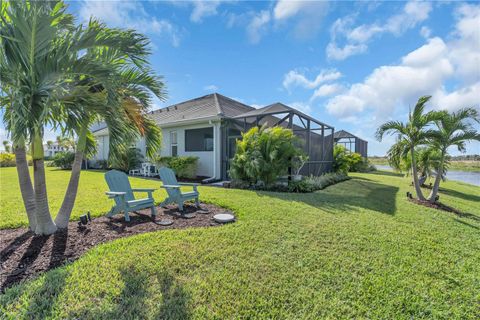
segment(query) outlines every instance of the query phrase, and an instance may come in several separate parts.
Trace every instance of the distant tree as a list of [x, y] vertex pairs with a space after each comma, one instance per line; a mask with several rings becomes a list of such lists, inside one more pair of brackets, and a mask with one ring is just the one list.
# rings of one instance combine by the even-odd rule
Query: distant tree
[[11, 147], [8, 140], [5, 140], [1, 143], [3, 143], [4, 149], [6, 153], [10, 153], [11, 151]]

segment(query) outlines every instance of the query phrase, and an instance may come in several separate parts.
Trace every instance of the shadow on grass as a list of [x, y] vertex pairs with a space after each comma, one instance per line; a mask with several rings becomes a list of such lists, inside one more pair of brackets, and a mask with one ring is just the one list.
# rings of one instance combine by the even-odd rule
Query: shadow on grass
[[364, 209], [371, 210], [386, 214], [393, 215], [396, 210], [396, 194], [400, 188], [383, 184], [377, 182], [373, 182], [365, 178], [356, 178], [343, 182], [334, 187], [330, 187], [313, 193], [296, 194], [292, 193], [279, 193], [260, 191], [256, 193], [262, 196], [276, 197], [285, 200], [301, 202], [328, 212], [333, 214], [343, 212], [349, 212], [358, 211], [358, 209]]
[[441, 187], [439, 191], [441, 195], [442, 194], [448, 195], [450, 196], [459, 198], [464, 200], [478, 202], [480, 203], [480, 196], [472, 194], [468, 194], [454, 190]]
[[[102, 306], [93, 310], [81, 310], [78, 316], [96, 319], [191, 319], [191, 312], [188, 308], [188, 304], [190, 297], [173, 276], [168, 273], [164, 273], [157, 275], [153, 275], [134, 267], [132, 268], [124, 268], [120, 270], [121, 277], [123, 282], [123, 287], [120, 294], [112, 301], [114, 304], [113, 308]], [[151, 298], [153, 294], [158, 295], [158, 290], [161, 292], [161, 298], [152, 303]], [[154, 288], [156, 292], [149, 292]]]
[[480, 230], [480, 227], [474, 225], [464, 221], [458, 219], [454, 219], [455, 222], [456, 220], [456, 222], [467, 226], [475, 229]]

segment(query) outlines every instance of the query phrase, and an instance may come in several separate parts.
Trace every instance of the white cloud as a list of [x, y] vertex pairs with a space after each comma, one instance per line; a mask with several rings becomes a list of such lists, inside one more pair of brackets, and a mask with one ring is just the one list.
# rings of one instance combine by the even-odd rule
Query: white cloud
[[[390, 33], [396, 36], [399, 36], [409, 29], [413, 28], [419, 23], [427, 19], [431, 10], [431, 4], [427, 2], [409, 1], [404, 7], [402, 12], [392, 16], [386, 20], [384, 24], [364, 24], [353, 28], [354, 20], [354, 15], [349, 16], [337, 19], [333, 24], [331, 28], [331, 40], [326, 49], [327, 57], [336, 60], [343, 60], [350, 56], [366, 52], [368, 48], [367, 43], [375, 36], [384, 33]], [[345, 42], [342, 47], [337, 43], [341, 40]]]
[[287, 105], [302, 112], [309, 115], [311, 114], [312, 109], [310, 104], [301, 102], [293, 102]]
[[221, 4], [221, 1], [216, 1], [210, 0], [212, 1], [194, 1], [192, 2], [193, 8], [193, 10], [190, 17], [190, 20], [197, 23], [202, 22], [203, 18], [216, 15], [218, 6]]
[[423, 27], [420, 30], [420, 35], [425, 38], [427, 39], [430, 38], [432, 32], [431, 29], [425, 26], [421, 26]]
[[258, 43], [261, 39], [261, 38], [266, 32], [268, 24], [271, 18], [270, 12], [265, 10], [261, 11], [261, 12], [254, 14], [246, 29], [249, 40], [252, 43]]
[[79, 14], [82, 21], [87, 23], [91, 16], [100, 20], [110, 26], [115, 27], [131, 28], [143, 33], [149, 33], [168, 38], [173, 46], [177, 47], [180, 43], [181, 33], [178, 27], [177, 27], [167, 20], [163, 19], [158, 19], [150, 15], [145, 9], [142, 3], [138, 1], [82, 1], [80, 7]]
[[430, 106], [435, 109], [457, 110], [462, 107], [480, 107], [480, 28], [480, 5], [462, 5], [455, 11], [456, 23], [454, 31], [447, 38], [447, 42], [438, 37], [431, 38], [422, 46], [402, 57], [400, 63], [396, 65], [382, 66], [375, 69], [363, 82], [352, 84], [347, 91], [328, 100], [326, 108], [330, 114], [344, 120], [351, 121], [353, 117], [365, 116], [374, 120], [369, 121], [383, 122], [400, 110], [405, 111], [406, 106], [412, 106], [420, 95], [433, 95]]
[[272, 15], [276, 22], [283, 23], [287, 20], [296, 18], [294, 27], [293, 28], [293, 34], [296, 38], [303, 39], [311, 38], [316, 35], [322, 25], [323, 19], [328, 10], [328, 1], [312, 1], [290, 0], [279, 0], [274, 7]]
[[345, 89], [342, 85], [335, 83], [331, 84], [325, 84], [316, 89], [313, 94], [311, 98], [311, 102], [312, 101], [318, 98], [324, 97], [331, 96], [340, 92], [344, 90]]
[[210, 91], [214, 92], [218, 91], [219, 87], [218, 89], [218, 86], [211, 84], [212, 85], [208, 85], [203, 88], [206, 91]]
[[295, 86], [299, 86], [308, 89], [313, 89], [317, 87], [321, 84], [328, 81], [333, 81], [339, 79], [342, 75], [338, 70], [333, 69], [331, 70], [323, 70], [316, 76], [314, 80], [310, 80], [302, 73], [296, 70], [292, 70], [285, 74], [283, 82], [283, 86], [288, 90]]

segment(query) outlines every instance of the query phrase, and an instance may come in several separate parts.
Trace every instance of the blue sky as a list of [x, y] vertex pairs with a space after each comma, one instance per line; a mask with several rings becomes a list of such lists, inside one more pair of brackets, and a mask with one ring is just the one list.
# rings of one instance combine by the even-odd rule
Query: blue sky
[[[180, 2], [168, 1], [71, 1], [69, 10], [83, 22], [93, 15], [109, 25], [134, 28], [150, 36], [153, 53], [151, 61], [155, 70], [165, 77], [169, 93], [167, 102], [156, 101], [154, 109], [213, 92], [217, 92], [256, 107], [279, 101], [301, 110], [338, 129], [345, 129], [369, 140], [369, 155], [383, 155], [394, 139], [388, 137], [382, 144], [374, 140], [374, 133], [377, 126], [390, 119], [405, 119], [409, 109], [420, 95], [433, 95], [429, 108], [454, 110], [464, 106], [480, 106], [480, 5], [476, 2], [352, 2], [274, 1], [269, 2], [237, 1]], [[467, 153], [480, 153], [480, 143], [468, 145]]]

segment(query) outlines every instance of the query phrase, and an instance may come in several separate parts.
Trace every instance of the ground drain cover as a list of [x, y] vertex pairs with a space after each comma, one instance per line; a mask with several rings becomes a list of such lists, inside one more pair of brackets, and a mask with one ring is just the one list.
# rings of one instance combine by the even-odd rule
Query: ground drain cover
[[223, 223], [234, 222], [235, 220], [235, 216], [229, 213], [220, 213], [222, 214], [217, 214], [213, 216], [213, 218], [216, 222]]
[[173, 224], [173, 221], [171, 220], [165, 219], [163, 220], [157, 221], [153, 221], [157, 224], [163, 226], [168, 226]]

